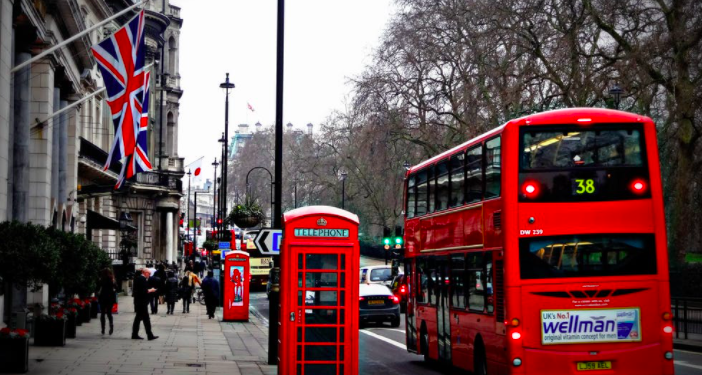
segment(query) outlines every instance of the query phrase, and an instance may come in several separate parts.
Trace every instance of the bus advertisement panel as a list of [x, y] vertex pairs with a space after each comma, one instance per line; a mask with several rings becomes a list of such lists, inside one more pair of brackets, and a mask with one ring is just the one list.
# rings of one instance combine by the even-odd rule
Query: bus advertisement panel
[[669, 290], [667, 248], [655, 124], [647, 117], [608, 109], [576, 108], [541, 113], [519, 118], [408, 169], [405, 184], [405, 273], [409, 277], [407, 306], [406, 337], [408, 351], [480, 374], [576, 374], [597, 369], [608, 374], [673, 374], [672, 319]]

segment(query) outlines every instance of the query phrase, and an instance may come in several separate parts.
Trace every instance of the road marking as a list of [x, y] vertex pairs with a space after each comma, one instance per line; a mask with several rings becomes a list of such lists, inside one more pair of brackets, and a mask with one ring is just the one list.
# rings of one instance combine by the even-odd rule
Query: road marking
[[674, 364], [677, 365], [693, 368], [702, 370], [702, 366], [690, 364], [684, 361], [675, 361]]
[[406, 351], [407, 349], [405, 345], [397, 342], [395, 341], [382, 336], [369, 331], [364, 330], [360, 330], [360, 332], [380, 340], [395, 346], [402, 349]]
[[368, 330], [383, 330], [399, 332], [405, 334], [406, 334], [406, 331], [404, 330], [399, 329], [385, 328], [372, 328]]
[[698, 352], [688, 351], [686, 350], [674, 349], [674, 352], [678, 352], [690, 354], [695, 355], [702, 355], [702, 353]]

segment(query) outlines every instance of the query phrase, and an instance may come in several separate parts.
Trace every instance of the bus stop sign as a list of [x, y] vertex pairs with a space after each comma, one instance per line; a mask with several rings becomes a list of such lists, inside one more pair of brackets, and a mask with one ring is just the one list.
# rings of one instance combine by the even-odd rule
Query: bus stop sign
[[255, 245], [261, 254], [276, 255], [280, 255], [280, 249], [282, 241], [282, 230], [278, 229], [262, 229], [257, 235], [254, 241]]

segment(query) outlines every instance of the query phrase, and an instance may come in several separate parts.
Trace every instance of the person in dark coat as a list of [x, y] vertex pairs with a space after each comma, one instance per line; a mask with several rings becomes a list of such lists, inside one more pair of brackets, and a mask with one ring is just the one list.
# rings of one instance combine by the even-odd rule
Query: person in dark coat
[[214, 314], [219, 300], [219, 284], [217, 280], [213, 277], [213, 271], [209, 270], [206, 277], [204, 279], [201, 286], [205, 299], [205, 301], [208, 317], [210, 319], [214, 318]]
[[138, 335], [140, 324], [143, 321], [148, 340], [153, 340], [159, 338], [152, 333], [148, 307], [150, 296], [158, 291], [154, 288], [148, 288], [148, 279], [150, 276], [150, 272], [148, 269], [144, 269], [135, 277], [133, 291], [135, 318], [132, 333], [132, 339], [144, 339]]
[[181, 282], [179, 291], [180, 297], [183, 301], [183, 313], [189, 313], [189, 306], [191, 301], [191, 297], [193, 288], [191, 284], [190, 278], [188, 276], [184, 276]]
[[165, 295], [165, 285], [168, 278], [166, 270], [164, 263], [159, 263], [156, 272], [155, 271], [154, 276], [159, 278], [161, 282], [158, 288], [158, 294], [159, 304], [164, 303], [163, 298]]
[[148, 287], [156, 290], [156, 292], [149, 294], [149, 302], [151, 309], [151, 314], [157, 314], [158, 310], [158, 297], [160, 294], [162, 287], [162, 283], [163, 283], [161, 278], [156, 276], [155, 275], [158, 271], [157, 270], [153, 276], [148, 277]]
[[178, 298], [179, 293], [178, 289], [179, 289], [178, 281], [176, 277], [174, 272], [170, 271], [169, 270], [168, 275], [164, 289], [164, 293], [167, 306], [167, 314], [173, 315], [174, 311], [175, 304]]
[[109, 330], [109, 335], [112, 335], [114, 329], [112, 312], [113, 306], [117, 303], [116, 294], [117, 288], [115, 284], [115, 279], [112, 270], [107, 268], [102, 271], [100, 286], [100, 290], [98, 296], [98, 301], [101, 312], [101, 332], [104, 336], [106, 322], [105, 317], [108, 317], [110, 327]]

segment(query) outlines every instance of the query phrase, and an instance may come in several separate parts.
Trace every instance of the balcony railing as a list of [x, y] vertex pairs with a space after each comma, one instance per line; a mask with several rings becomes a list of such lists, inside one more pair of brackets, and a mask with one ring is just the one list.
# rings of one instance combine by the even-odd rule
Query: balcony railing
[[175, 176], [170, 176], [166, 174], [162, 174], [154, 172], [146, 172], [144, 173], [140, 173], [136, 175], [136, 179], [139, 184], [159, 186], [167, 188], [178, 192], [182, 192], [182, 181]]
[[169, 11], [169, 15], [179, 18], [180, 18], [180, 14], [181, 8], [171, 5]]

